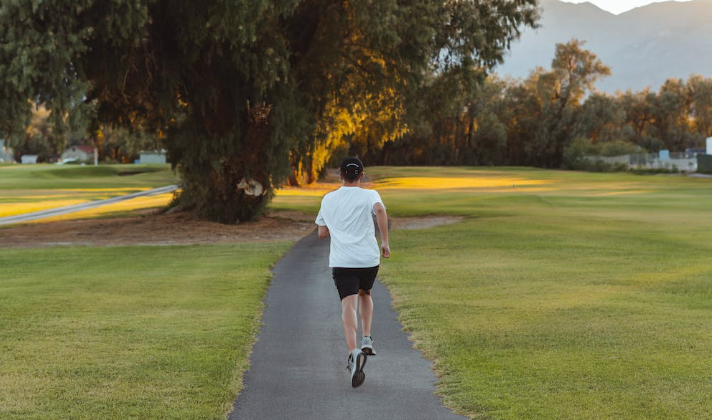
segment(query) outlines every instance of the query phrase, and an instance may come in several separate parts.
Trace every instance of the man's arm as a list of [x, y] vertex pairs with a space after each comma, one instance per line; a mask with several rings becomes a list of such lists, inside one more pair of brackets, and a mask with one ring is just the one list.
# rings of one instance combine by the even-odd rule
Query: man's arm
[[381, 255], [385, 258], [390, 258], [390, 251], [388, 239], [388, 220], [386, 210], [382, 203], [378, 202], [373, 205], [376, 216], [376, 220], [379, 230], [381, 238]]
[[[315, 221], [318, 227], [318, 235], [319, 239], [323, 239], [330, 236], [330, 233], [325, 220], [322, 214], [321, 207]], [[322, 206], [323, 204], [323, 199], [322, 201]]]
[[330, 232], [327, 226], [323, 226], [319, 225], [318, 228], [318, 236], [321, 240], [330, 236]]

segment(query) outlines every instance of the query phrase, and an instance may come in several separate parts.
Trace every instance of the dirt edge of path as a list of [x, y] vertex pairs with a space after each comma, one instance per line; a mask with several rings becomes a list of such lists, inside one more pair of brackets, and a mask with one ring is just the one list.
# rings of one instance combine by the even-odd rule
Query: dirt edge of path
[[[31, 248], [55, 246], [86, 246], [165, 245], [214, 244], [248, 242], [268, 242], [297, 241], [314, 230], [314, 216], [306, 213], [280, 211], [270, 213], [256, 221], [232, 225], [225, 225], [201, 219], [189, 213], [159, 214], [152, 212], [131, 217], [77, 220], [24, 224], [0, 229], [0, 248]], [[441, 216], [391, 218], [392, 229], [422, 229], [459, 222], [463, 217]]]

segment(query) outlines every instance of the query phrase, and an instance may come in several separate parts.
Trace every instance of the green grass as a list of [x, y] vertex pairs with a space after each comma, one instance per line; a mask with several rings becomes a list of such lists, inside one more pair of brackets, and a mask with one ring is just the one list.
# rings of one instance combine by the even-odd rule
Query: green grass
[[271, 274], [268, 269], [289, 247], [288, 243], [209, 246], [19, 249], [0, 250], [0, 414], [2, 420], [59, 418], [84, 419], [106, 418], [125, 419], [224, 419], [240, 387], [242, 374], [248, 367], [248, 357], [259, 323], [263, 300]]
[[[678, 176], [643, 176], [628, 174], [597, 174], [516, 168], [367, 168], [392, 217], [443, 214], [464, 216], [464, 222], [420, 231], [392, 231], [391, 238], [392, 259], [382, 262], [381, 276], [395, 298], [395, 308], [420, 349], [432, 360], [441, 379], [439, 389], [449, 407], [476, 419], [708, 419], [712, 408], [712, 295], [712, 181]], [[278, 195], [274, 205], [278, 209], [294, 208], [316, 213], [321, 196]]]
[[[628, 174], [594, 174], [515, 168], [366, 168], [393, 216], [448, 214], [464, 216], [463, 223], [417, 231], [391, 232], [392, 259], [383, 262], [381, 274], [395, 298], [395, 308], [419, 347], [435, 362], [446, 405], [477, 419], [634, 419], [707, 418], [712, 410], [712, 239], [712, 181], [674, 176], [639, 176]], [[0, 251], [0, 419], [65, 418], [224, 418], [245, 370], [269, 277], [268, 267], [287, 249], [289, 244], [167, 247], [70, 248]], [[335, 186], [285, 191], [270, 206], [275, 210], [296, 209], [316, 214], [322, 194]], [[102, 177], [117, 183], [116, 178], [161, 176], [160, 172], [123, 177], [94, 174], [88, 180], [69, 171], [59, 176], [48, 168], [47, 178], [24, 176], [29, 188], [69, 181], [90, 189]], [[6, 171], [0, 167], [0, 192]]]
[[128, 164], [91, 166], [37, 164], [39, 165], [16, 165], [0, 167], [0, 191], [23, 190], [81, 189], [102, 188], [136, 188], [157, 187], [177, 183], [177, 177], [172, 171], [169, 165], [132, 165]]

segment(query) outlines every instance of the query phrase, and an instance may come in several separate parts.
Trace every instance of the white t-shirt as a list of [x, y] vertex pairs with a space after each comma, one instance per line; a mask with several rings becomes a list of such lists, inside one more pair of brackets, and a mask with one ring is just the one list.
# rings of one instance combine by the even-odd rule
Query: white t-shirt
[[329, 267], [356, 268], [366, 268], [378, 266], [380, 262], [380, 249], [375, 236], [375, 230], [372, 216], [375, 214], [374, 206], [377, 202], [383, 204], [380, 195], [374, 190], [369, 190], [358, 187], [349, 187], [343, 186], [339, 189], [326, 194], [322, 200], [321, 207], [315, 222], [318, 226], [326, 226], [329, 230], [331, 239], [330, 244]]

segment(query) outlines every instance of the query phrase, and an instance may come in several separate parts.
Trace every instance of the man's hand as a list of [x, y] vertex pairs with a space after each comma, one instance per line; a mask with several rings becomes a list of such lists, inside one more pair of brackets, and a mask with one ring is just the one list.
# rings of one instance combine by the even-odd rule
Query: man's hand
[[387, 215], [386, 210], [382, 203], [378, 202], [374, 204], [374, 210], [376, 215], [376, 219], [377, 225], [379, 229], [380, 234], [382, 243], [381, 248], [381, 256], [385, 258], [390, 258], [390, 249], [388, 239], [388, 219]]
[[390, 249], [388, 243], [383, 243], [381, 246], [381, 255], [385, 258], [389, 258], [390, 256]]
[[321, 240], [330, 236], [330, 232], [327, 226], [318, 226], [318, 236]]

